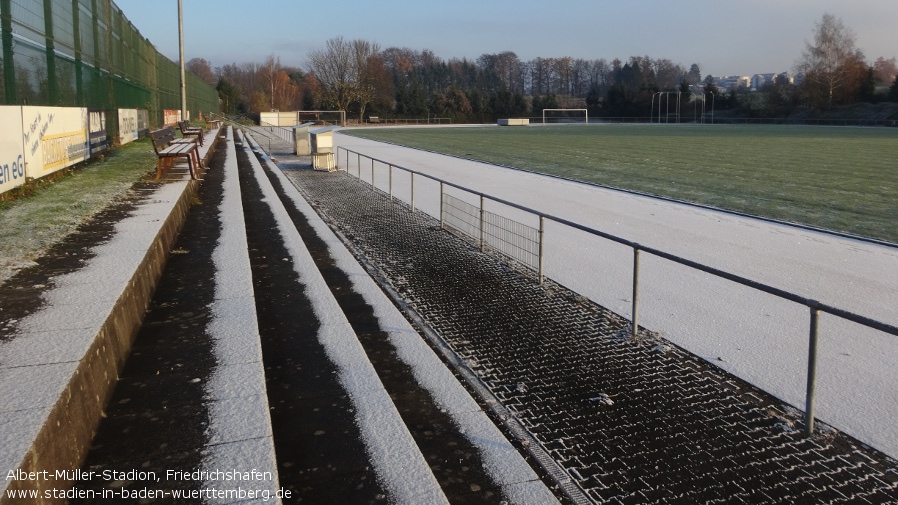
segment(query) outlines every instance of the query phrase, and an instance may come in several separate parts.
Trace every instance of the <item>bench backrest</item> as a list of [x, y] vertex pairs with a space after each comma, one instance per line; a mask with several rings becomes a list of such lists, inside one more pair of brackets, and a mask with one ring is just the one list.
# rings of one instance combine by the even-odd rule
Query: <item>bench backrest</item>
[[169, 145], [175, 138], [174, 131], [171, 126], [166, 126], [164, 128], [150, 132], [154, 149], [157, 153]]

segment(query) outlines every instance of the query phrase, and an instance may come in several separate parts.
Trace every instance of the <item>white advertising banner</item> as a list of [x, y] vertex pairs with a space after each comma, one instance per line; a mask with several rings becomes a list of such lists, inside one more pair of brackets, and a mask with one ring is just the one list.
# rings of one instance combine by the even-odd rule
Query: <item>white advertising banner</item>
[[25, 106], [21, 108], [25, 151], [26, 175], [36, 179], [85, 160], [89, 154], [88, 121], [88, 113], [86, 108]]
[[0, 125], [4, 125], [0, 129], [0, 194], [24, 184], [26, 179], [25, 169], [24, 140], [21, 128], [22, 121], [21, 106], [0, 106]]
[[119, 125], [119, 132], [120, 144], [124, 145], [138, 139], [138, 113], [136, 109], [118, 109]]

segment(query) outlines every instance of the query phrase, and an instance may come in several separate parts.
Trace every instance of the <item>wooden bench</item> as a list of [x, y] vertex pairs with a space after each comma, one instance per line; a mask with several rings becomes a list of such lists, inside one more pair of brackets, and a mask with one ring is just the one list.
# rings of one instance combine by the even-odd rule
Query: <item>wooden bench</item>
[[190, 127], [188, 121], [179, 121], [178, 125], [182, 134], [184, 137], [193, 136], [197, 137], [199, 145], [203, 146], [204, 140], [204, 128], [198, 128]]
[[170, 125], [161, 129], [150, 132], [154, 150], [157, 156], [157, 171], [156, 180], [160, 179], [173, 165], [176, 158], [182, 157], [187, 159], [189, 169], [192, 179], [197, 179], [201, 163], [199, 158], [198, 147], [196, 140], [186, 138], [176, 139], [173, 128]]

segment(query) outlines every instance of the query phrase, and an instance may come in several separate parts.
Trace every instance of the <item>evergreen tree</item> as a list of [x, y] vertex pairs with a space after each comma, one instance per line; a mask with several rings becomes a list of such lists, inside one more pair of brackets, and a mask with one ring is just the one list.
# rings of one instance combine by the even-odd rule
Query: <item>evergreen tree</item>
[[874, 70], [871, 65], [867, 70], [866, 76], [861, 83], [858, 92], [858, 101], [863, 102], [874, 102], [876, 99], [875, 93], [876, 81]]
[[225, 114], [231, 114], [241, 110], [241, 106], [242, 102], [240, 90], [226, 78], [223, 77], [218, 80], [217, 89], [221, 105], [221, 112]]

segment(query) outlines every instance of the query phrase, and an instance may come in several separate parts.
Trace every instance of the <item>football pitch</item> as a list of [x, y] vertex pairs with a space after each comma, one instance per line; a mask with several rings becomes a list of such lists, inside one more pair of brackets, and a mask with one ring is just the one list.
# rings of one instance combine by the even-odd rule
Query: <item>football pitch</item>
[[356, 136], [625, 189], [889, 241], [898, 244], [898, 129], [757, 125], [588, 125], [554, 125], [522, 127], [443, 128], [439, 127], [358, 129], [344, 131]]

